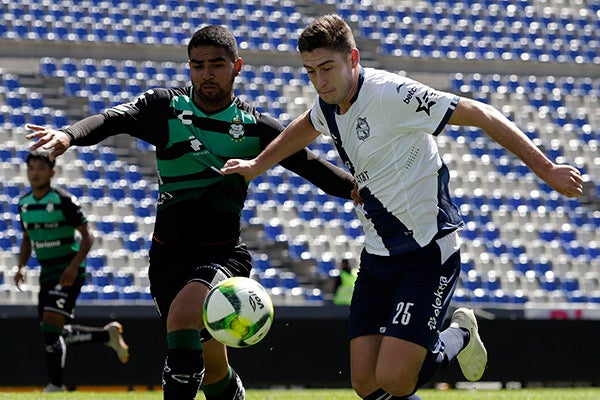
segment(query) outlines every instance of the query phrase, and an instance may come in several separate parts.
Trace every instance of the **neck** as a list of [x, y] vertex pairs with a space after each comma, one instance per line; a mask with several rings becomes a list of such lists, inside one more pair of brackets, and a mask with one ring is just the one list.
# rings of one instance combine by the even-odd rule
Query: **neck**
[[37, 188], [32, 190], [32, 191], [34, 198], [39, 199], [43, 197], [47, 194], [48, 194], [50, 190], [50, 186], [46, 186], [42, 188]]

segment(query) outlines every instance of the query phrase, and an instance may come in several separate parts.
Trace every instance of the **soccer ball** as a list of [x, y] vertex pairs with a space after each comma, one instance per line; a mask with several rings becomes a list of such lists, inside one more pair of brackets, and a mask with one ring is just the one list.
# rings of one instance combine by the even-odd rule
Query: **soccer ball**
[[232, 277], [221, 282], [211, 289], [208, 294], [203, 307], [203, 319], [205, 327], [214, 339], [230, 347], [242, 348], [256, 344], [264, 338], [268, 332], [272, 323], [274, 311], [271, 299], [266, 290], [254, 279], [242, 277]]

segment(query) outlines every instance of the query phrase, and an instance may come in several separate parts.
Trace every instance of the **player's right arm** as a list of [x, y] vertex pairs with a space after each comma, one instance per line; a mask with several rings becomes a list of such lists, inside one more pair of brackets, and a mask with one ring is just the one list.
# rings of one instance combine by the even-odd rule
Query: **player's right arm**
[[282, 160], [306, 147], [318, 137], [320, 133], [314, 128], [310, 120], [310, 109], [289, 124], [258, 156], [251, 160], [233, 159], [228, 160], [221, 170], [225, 174], [231, 174], [236, 173], [244, 176], [245, 180], [249, 181], [254, 179]]
[[17, 271], [15, 275], [14, 280], [15, 284], [19, 290], [21, 290], [20, 285], [21, 283], [25, 283], [26, 279], [26, 265], [29, 260], [31, 256], [32, 250], [32, 244], [30, 239], [26, 231], [24, 231], [19, 253]]
[[521, 159], [533, 172], [547, 183], [556, 191], [568, 197], [576, 197], [582, 194], [583, 186], [583, 179], [580, 172], [572, 166], [555, 164], [513, 123], [506, 118], [500, 111], [489, 105], [467, 98], [461, 98], [449, 121], [450, 124], [465, 126], [475, 126], [480, 128], [488, 135], [498, 143]]
[[168, 119], [175, 117], [170, 112], [169, 103], [173, 93], [184, 88], [179, 89], [155, 89], [147, 91], [138, 97], [132, 102], [119, 105], [108, 109], [101, 113], [87, 117], [66, 128], [59, 130], [36, 125], [28, 124], [27, 128], [34, 130], [25, 137], [29, 140], [38, 140], [30, 146], [31, 151], [40, 148], [51, 152], [51, 158], [63, 154], [71, 145], [84, 146], [96, 144], [111, 136], [123, 133], [129, 134], [154, 145], [159, 148], [165, 145], [168, 138], [164, 133], [167, 129]]

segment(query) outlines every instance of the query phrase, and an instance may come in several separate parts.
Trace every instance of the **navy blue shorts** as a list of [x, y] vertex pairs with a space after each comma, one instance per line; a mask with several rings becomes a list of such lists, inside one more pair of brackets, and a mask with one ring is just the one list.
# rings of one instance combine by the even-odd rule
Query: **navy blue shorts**
[[392, 256], [379, 256], [370, 254], [363, 250], [361, 257], [361, 264], [356, 283], [350, 308], [349, 325], [349, 339], [366, 335], [381, 334], [413, 342], [432, 351], [437, 351], [439, 336], [460, 272], [460, 252], [456, 251], [442, 264], [441, 251], [434, 240], [431, 244], [419, 250]]

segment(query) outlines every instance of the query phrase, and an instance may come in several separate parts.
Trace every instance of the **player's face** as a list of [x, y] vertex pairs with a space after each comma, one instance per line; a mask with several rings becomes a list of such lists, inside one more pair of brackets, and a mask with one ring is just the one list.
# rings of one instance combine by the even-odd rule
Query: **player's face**
[[27, 176], [31, 186], [32, 190], [43, 190], [49, 188], [51, 179], [54, 174], [54, 170], [47, 164], [43, 160], [33, 159], [28, 161], [27, 168]]
[[339, 106], [341, 110], [347, 110], [350, 105], [350, 101], [356, 92], [358, 80], [358, 51], [354, 50], [350, 53], [342, 54], [329, 49], [319, 48], [312, 51], [300, 53], [305, 68], [309, 77], [319, 96], [328, 104], [335, 104]]
[[234, 94], [233, 87], [235, 78], [238, 74], [242, 65], [242, 59], [240, 58], [234, 62], [229, 59], [224, 49], [213, 46], [200, 46], [191, 50], [189, 63], [190, 69], [190, 75], [193, 87], [193, 99], [196, 105], [204, 111], [210, 112], [222, 109], [228, 105], [232, 101]]

